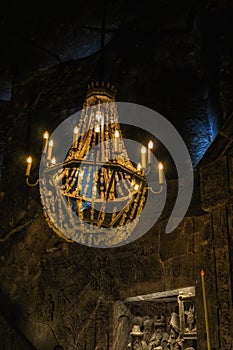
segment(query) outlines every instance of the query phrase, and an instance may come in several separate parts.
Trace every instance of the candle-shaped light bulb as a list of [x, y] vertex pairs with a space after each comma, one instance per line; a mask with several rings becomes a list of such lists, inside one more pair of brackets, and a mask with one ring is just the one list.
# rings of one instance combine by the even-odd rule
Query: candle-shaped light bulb
[[146, 147], [142, 146], [141, 149], [141, 164], [143, 169], [147, 168], [146, 167]]
[[119, 152], [119, 137], [120, 135], [118, 130], [115, 130], [114, 137], [115, 152]]
[[140, 171], [141, 171], [142, 168], [141, 163], [138, 163], [137, 166], [137, 170]]
[[27, 163], [26, 171], [25, 172], [25, 176], [30, 176], [31, 167], [32, 163], [32, 158], [33, 157], [29, 156], [26, 161]]
[[139, 185], [137, 183], [134, 187], [134, 190], [137, 191], [138, 191], [139, 187]]
[[77, 126], [75, 126], [73, 130], [73, 147], [76, 148], [77, 148], [78, 136], [78, 134], [79, 130]]
[[54, 144], [53, 140], [51, 139], [48, 144], [48, 147], [47, 160], [51, 160], [52, 156], [52, 151]]
[[98, 133], [100, 132], [100, 125], [98, 123], [95, 127], [95, 132]]
[[151, 149], [153, 148], [153, 142], [150, 140], [148, 144], [148, 148]]
[[153, 148], [153, 142], [150, 140], [148, 143], [148, 164], [151, 164], [152, 162], [152, 151], [151, 151]]
[[159, 174], [159, 184], [163, 184], [163, 165], [160, 161], [158, 166]]
[[45, 131], [43, 135], [43, 138], [48, 140], [49, 136], [49, 135], [48, 131]]
[[43, 147], [43, 153], [46, 153], [47, 152], [47, 148], [48, 144], [49, 135], [48, 131], [45, 131], [43, 135], [44, 142]]
[[56, 163], [56, 158], [54, 157], [52, 157], [51, 162], [51, 164], [55, 165]]

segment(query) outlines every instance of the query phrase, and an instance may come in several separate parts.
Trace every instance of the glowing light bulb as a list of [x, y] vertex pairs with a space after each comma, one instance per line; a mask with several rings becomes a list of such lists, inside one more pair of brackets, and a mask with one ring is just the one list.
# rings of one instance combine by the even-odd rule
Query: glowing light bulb
[[73, 130], [73, 147], [76, 148], [77, 148], [78, 137], [79, 129], [76, 125]]
[[30, 155], [27, 159], [27, 163], [32, 163], [32, 157]]
[[153, 148], [153, 142], [150, 140], [148, 144], [148, 148], [151, 149]]
[[95, 132], [98, 133], [100, 132], [100, 127], [98, 123], [95, 127]]
[[160, 161], [158, 166], [159, 172], [159, 184], [163, 184], [164, 180], [163, 179], [163, 165]]
[[118, 130], [115, 130], [114, 137], [114, 150], [115, 152], [119, 152], [119, 137], [120, 135]]
[[163, 170], [163, 165], [160, 161], [159, 163], [159, 169], [162, 170]]
[[144, 168], [145, 170], [146, 166], [146, 147], [142, 146], [141, 149], [141, 162], [142, 168]]
[[48, 144], [48, 149], [47, 160], [51, 160], [52, 156], [52, 151], [54, 144], [53, 140], [51, 139]]
[[152, 151], [151, 151], [153, 148], [153, 142], [150, 140], [148, 143], [148, 164], [151, 164], [152, 162]]
[[30, 176], [31, 167], [32, 163], [32, 158], [33, 157], [29, 156], [26, 161], [27, 163], [26, 171], [25, 172], [25, 176]]
[[48, 139], [49, 138], [49, 134], [48, 131], [45, 131], [43, 135], [44, 140], [45, 139]]
[[49, 135], [48, 131], [45, 131], [43, 135], [44, 142], [43, 147], [43, 153], [46, 153], [47, 152], [47, 148], [48, 144]]

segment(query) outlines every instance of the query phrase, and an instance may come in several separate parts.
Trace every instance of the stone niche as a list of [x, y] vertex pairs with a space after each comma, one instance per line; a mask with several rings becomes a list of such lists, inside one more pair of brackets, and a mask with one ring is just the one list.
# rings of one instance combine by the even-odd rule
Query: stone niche
[[186, 350], [197, 350], [197, 336], [195, 286], [138, 296], [128, 298], [122, 301], [117, 302], [114, 307], [113, 332], [113, 350], [166, 350], [164, 349], [175, 350], [179, 349]]

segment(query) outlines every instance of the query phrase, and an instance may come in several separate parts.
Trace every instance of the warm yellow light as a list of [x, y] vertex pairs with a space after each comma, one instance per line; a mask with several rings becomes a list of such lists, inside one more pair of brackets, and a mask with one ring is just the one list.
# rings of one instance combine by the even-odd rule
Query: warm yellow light
[[147, 168], [146, 167], [146, 147], [142, 146], [141, 149], [141, 164], [143, 169]]
[[120, 135], [118, 130], [115, 130], [114, 135], [115, 136], [114, 139], [114, 150], [117, 154], [119, 151], [119, 137]]
[[146, 153], [146, 147], [142, 146], [141, 149], [141, 153]]
[[29, 156], [26, 161], [27, 163], [26, 171], [25, 172], [25, 176], [30, 176], [32, 162], [32, 158], [33, 157]]
[[32, 157], [30, 155], [27, 159], [27, 163], [32, 163]]
[[148, 143], [148, 164], [151, 164], [152, 162], [152, 151], [151, 151], [153, 147], [153, 142], [150, 140]]
[[48, 144], [48, 148], [47, 159], [48, 160], [50, 161], [52, 157], [52, 151], [54, 144], [53, 140], [51, 139]]
[[150, 140], [148, 144], [148, 148], [151, 149], [153, 148], [153, 142]]
[[159, 177], [159, 184], [163, 184], [164, 181], [163, 176], [163, 165], [160, 161], [158, 167], [158, 169], [159, 175], [158, 173]]
[[43, 153], [46, 153], [47, 151], [47, 147], [48, 143], [49, 135], [48, 131], [45, 131], [43, 135], [44, 142], [43, 145]]
[[160, 161], [158, 166], [159, 170], [163, 170], [163, 165]]
[[43, 135], [43, 137], [46, 141], [49, 137], [49, 135], [48, 131], [45, 131]]
[[76, 125], [73, 130], [73, 147], [76, 148], [77, 148], [78, 137], [79, 129]]
[[134, 187], [134, 190], [137, 191], [138, 191], [139, 187], [139, 185], [137, 183]]
[[100, 127], [98, 123], [95, 127], [95, 132], [98, 133], [100, 132]]
[[139, 164], [138, 162], [137, 166], [137, 170], [140, 171], [142, 167], [140, 162]]

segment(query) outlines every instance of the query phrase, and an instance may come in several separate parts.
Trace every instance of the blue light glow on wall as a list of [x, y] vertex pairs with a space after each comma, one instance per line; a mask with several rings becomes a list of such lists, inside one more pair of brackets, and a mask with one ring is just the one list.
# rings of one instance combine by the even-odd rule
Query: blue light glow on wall
[[214, 114], [207, 114], [206, 118], [200, 119], [190, 119], [185, 122], [184, 128], [185, 132], [184, 139], [187, 140], [186, 143], [189, 150], [193, 165], [195, 167], [204, 155], [211, 144], [215, 138], [218, 132], [217, 121]]
[[219, 130], [218, 119], [216, 116], [215, 112], [213, 110], [210, 105], [208, 105], [207, 110], [208, 119], [209, 123], [209, 135], [210, 133], [211, 143], [214, 140]]

